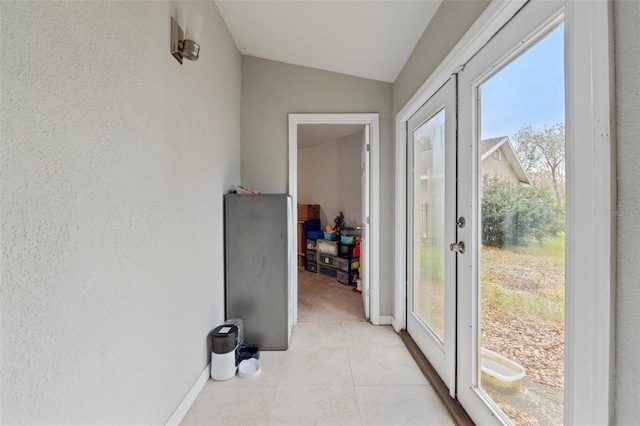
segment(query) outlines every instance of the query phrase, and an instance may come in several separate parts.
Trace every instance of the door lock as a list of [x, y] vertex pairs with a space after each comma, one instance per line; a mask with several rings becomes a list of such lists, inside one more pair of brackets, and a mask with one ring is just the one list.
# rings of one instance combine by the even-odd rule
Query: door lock
[[464, 254], [465, 250], [465, 245], [463, 241], [459, 241], [461, 242], [450, 244], [450, 250], [457, 253]]
[[462, 217], [459, 217], [456, 223], [459, 228], [464, 228], [466, 223], [465, 218], [461, 216]]

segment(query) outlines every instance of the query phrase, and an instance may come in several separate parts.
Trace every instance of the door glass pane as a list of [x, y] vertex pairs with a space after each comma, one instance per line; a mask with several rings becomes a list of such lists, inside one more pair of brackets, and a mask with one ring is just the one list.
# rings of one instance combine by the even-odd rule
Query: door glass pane
[[490, 79], [479, 88], [481, 135], [478, 156], [480, 207], [481, 247], [479, 253], [479, 320], [481, 325], [479, 339], [480, 387], [509, 418], [515, 424], [561, 424], [563, 419], [564, 313], [565, 281], [565, 177], [563, 30], [560, 26]]
[[444, 196], [445, 183], [444, 179], [445, 159], [444, 151], [445, 145], [445, 113], [443, 109], [419, 127], [413, 132], [413, 276], [413, 311], [437, 337], [440, 341], [444, 341]]

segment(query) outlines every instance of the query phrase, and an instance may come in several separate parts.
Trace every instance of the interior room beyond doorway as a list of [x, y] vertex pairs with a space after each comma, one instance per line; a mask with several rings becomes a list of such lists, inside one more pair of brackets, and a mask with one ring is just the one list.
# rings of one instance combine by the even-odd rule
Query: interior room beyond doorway
[[298, 322], [331, 323], [367, 322], [364, 312], [362, 301], [358, 294], [354, 293], [351, 287], [340, 284], [335, 279], [315, 273], [299, 269], [298, 274], [299, 295], [298, 302]]
[[323, 232], [329, 227], [341, 226], [343, 235], [357, 235], [362, 224], [362, 169], [361, 158], [363, 146], [367, 144], [364, 124], [300, 124], [297, 128], [297, 204], [314, 206], [310, 216], [299, 214], [298, 222], [303, 229], [298, 252], [298, 320], [327, 322], [344, 321], [366, 321], [362, 300], [357, 290], [359, 258], [354, 256], [351, 250], [343, 246], [342, 258], [333, 257], [330, 253], [323, 254], [322, 247], [316, 248], [316, 239], [312, 238], [320, 234], [317, 240], [338, 247], [340, 241], [325, 242]]
[[343, 212], [346, 227], [355, 228], [361, 225], [361, 184], [360, 180], [361, 170], [360, 158], [364, 135], [365, 126], [356, 124], [303, 124], [298, 126], [298, 188], [297, 192], [299, 204], [314, 204], [320, 206], [320, 218], [322, 226], [334, 225], [334, 218]]

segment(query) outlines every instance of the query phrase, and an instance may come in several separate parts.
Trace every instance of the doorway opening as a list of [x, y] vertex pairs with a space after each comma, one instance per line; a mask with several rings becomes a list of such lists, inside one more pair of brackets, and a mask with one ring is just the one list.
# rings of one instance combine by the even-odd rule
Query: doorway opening
[[[304, 221], [306, 212], [299, 219], [296, 212], [291, 233], [298, 236], [297, 258], [293, 263], [290, 273], [293, 278], [291, 292], [293, 323], [310, 318], [330, 320], [331, 314], [338, 315], [336, 308], [342, 306], [344, 310], [357, 312], [344, 312], [345, 316], [363, 320], [369, 319], [374, 325], [379, 323], [378, 260], [378, 157], [379, 125], [378, 114], [289, 114], [289, 193], [294, 203], [304, 210], [303, 205], [317, 206], [318, 219]], [[336, 227], [339, 216], [343, 216], [341, 236], [324, 235], [327, 226]], [[357, 234], [359, 242], [356, 246], [346, 239]], [[308, 238], [310, 229], [319, 234], [317, 239]], [[327, 292], [317, 294], [321, 288], [316, 284], [324, 284]], [[360, 293], [352, 292], [355, 287]]]
[[[298, 162], [298, 202], [301, 206], [298, 215], [298, 321], [330, 322], [367, 321], [367, 314], [361, 298], [360, 255], [359, 239], [363, 228], [362, 187], [362, 149], [368, 144], [366, 126], [361, 124], [299, 124], [297, 156]], [[327, 228], [336, 230], [336, 234], [329, 232], [325, 235]], [[343, 246], [344, 242], [355, 244], [355, 247]], [[337, 238], [328, 242], [327, 237]]]

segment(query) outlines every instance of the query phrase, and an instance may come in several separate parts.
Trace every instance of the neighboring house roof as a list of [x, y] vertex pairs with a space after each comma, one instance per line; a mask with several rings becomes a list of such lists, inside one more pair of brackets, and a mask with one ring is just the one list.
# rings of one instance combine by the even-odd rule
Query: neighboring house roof
[[497, 150], [501, 149], [503, 154], [505, 155], [510, 165], [514, 171], [520, 182], [530, 185], [531, 182], [522, 164], [519, 159], [511, 142], [507, 136], [500, 137], [482, 140], [480, 145], [481, 157], [482, 162]]
[[[520, 182], [531, 186], [531, 182], [508, 137], [500, 137], [482, 140], [480, 145], [481, 161], [483, 161], [491, 156], [497, 150], [502, 148], [502, 152]], [[425, 180], [429, 178], [442, 177], [442, 169], [433, 176], [433, 158], [431, 150], [419, 150], [420, 157], [418, 166], [421, 180]]]

